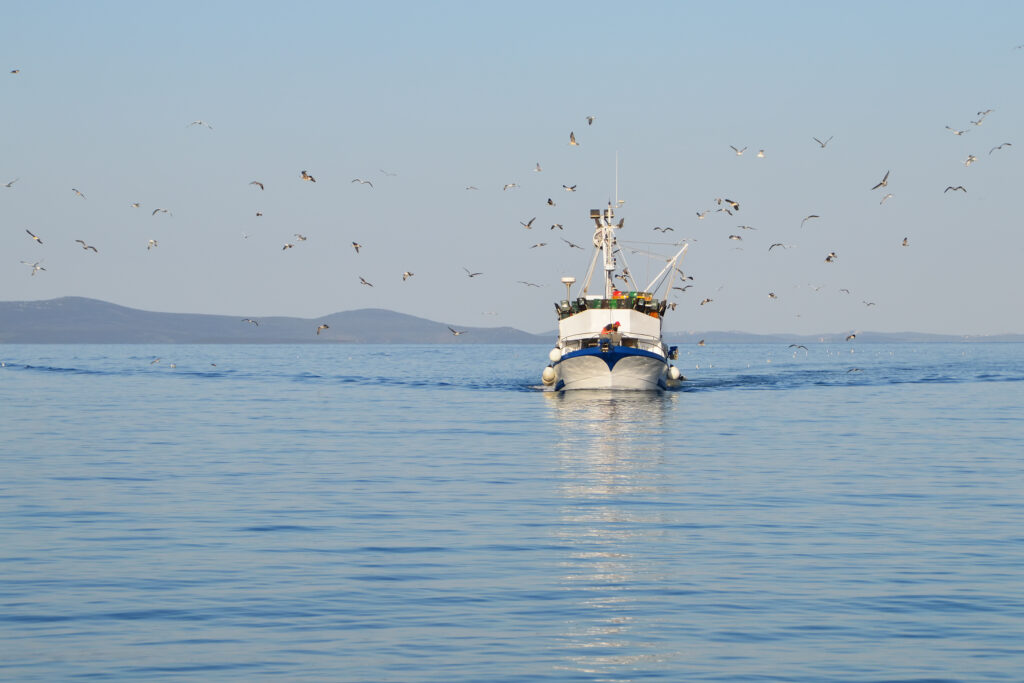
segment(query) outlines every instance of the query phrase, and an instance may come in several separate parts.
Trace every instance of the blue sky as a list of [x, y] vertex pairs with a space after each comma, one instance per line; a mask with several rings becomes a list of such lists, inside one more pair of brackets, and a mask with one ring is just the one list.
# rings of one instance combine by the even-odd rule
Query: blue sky
[[[666, 329], [809, 333], [857, 330], [984, 334], [1024, 331], [1024, 319], [1014, 276], [1024, 255], [1024, 237], [1014, 200], [1024, 178], [1023, 6], [1018, 3], [704, 3], [302, 3], [173, 3], [10, 3], [0, 30], [0, 299], [14, 302], [78, 294], [147, 310], [312, 318], [355, 308], [382, 307], [463, 326], [510, 325], [533, 332], [552, 329], [562, 275], [583, 277], [589, 258], [560, 239], [586, 244], [592, 231], [587, 212], [613, 199], [618, 154], [623, 244], [631, 271], [640, 277], [661, 267], [643, 252], [672, 253], [678, 240], [692, 240], [683, 268], [695, 280], [666, 320]], [[734, 216], [713, 212], [716, 196], [741, 202]], [[47, 269], [34, 275], [20, 261], [40, 262]], [[871, 191], [888, 170], [889, 186]]]

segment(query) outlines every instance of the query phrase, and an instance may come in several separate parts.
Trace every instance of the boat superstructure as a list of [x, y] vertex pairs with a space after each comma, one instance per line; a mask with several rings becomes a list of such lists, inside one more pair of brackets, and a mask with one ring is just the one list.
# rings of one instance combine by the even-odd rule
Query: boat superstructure
[[561, 278], [566, 287], [566, 298], [555, 304], [558, 321], [558, 344], [549, 353], [549, 364], [542, 373], [542, 382], [555, 390], [592, 389], [663, 390], [679, 380], [682, 375], [670, 362], [676, 358], [676, 348], [667, 346], [662, 340], [662, 324], [668, 305], [666, 298], [678, 263], [689, 247], [685, 243], [663, 268], [645, 287], [638, 287], [625, 263], [616, 235], [624, 226], [624, 218], [615, 223], [614, 210], [610, 203], [608, 208], [591, 210], [590, 217], [595, 223], [593, 238], [594, 251], [590, 266], [578, 292], [573, 296], [574, 277]]

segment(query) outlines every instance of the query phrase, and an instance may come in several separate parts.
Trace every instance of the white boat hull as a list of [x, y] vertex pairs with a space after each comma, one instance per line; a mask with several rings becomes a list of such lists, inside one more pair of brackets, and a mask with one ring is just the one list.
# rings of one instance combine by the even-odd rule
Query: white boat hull
[[636, 354], [622, 355], [613, 350], [608, 352], [573, 355], [568, 355], [554, 366], [557, 376], [554, 386], [555, 391], [592, 389], [613, 390], [657, 391], [665, 389], [668, 384], [668, 364], [666, 360], [653, 354]]

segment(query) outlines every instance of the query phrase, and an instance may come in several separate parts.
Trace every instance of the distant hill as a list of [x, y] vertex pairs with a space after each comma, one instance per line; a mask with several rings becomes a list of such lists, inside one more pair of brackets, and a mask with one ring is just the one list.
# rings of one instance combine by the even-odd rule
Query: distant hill
[[[533, 334], [509, 327], [456, 327], [465, 335], [453, 336], [447, 324], [383, 309], [361, 309], [336, 313], [313, 319], [286, 317], [258, 318], [258, 326], [235, 316], [149, 312], [82, 297], [63, 297], [51, 300], [24, 302], [0, 302], [0, 343], [340, 343], [411, 344], [476, 343], [553, 344], [556, 330], [541, 334]], [[665, 337], [670, 344], [695, 344], [702, 339], [707, 343], [796, 343], [843, 342], [846, 333], [811, 335], [762, 335], [739, 332], [666, 332]], [[862, 332], [857, 334], [857, 342], [937, 342], [960, 341], [997, 342], [1024, 342], [1024, 335], [963, 336], [914, 333], [886, 333]], [[330, 326], [317, 335], [315, 330], [322, 322]]]
[[[0, 302], [0, 343], [377, 343], [387, 344], [498, 343], [523, 344], [552, 342], [552, 335], [534, 335], [509, 327], [487, 328], [455, 328], [466, 333], [455, 337], [448, 328], [448, 324], [382, 309], [363, 309], [336, 313], [313, 319], [282, 317], [259, 318], [256, 325], [236, 316], [148, 312], [83, 297], [65, 297], [51, 300], [27, 302]], [[315, 330], [322, 322], [330, 326], [318, 335]]]

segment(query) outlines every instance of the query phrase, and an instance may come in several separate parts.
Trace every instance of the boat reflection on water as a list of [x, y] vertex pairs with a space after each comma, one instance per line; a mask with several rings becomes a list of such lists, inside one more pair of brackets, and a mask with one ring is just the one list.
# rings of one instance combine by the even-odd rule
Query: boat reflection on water
[[563, 476], [561, 490], [564, 500], [556, 533], [560, 544], [569, 548], [562, 562], [561, 588], [570, 593], [562, 653], [567, 670], [601, 675], [608, 680], [631, 680], [638, 670], [658, 670], [678, 661], [678, 653], [667, 651], [662, 624], [672, 616], [664, 612], [667, 601], [658, 595], [659, 586], [675, 584], [673, 554], [664, 544], [665, 525], [672, 523], [672, 513], [663, 506], [673, 499], [671, 481], [666, 481], [666, 454], [673, 452], [670, 444], [678, 438], [667, 418], [677, 412], [679, 396], [675, 393], [604, 391], [580, 391], [547, 394], [560, 436], [555, 450]]

